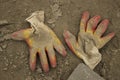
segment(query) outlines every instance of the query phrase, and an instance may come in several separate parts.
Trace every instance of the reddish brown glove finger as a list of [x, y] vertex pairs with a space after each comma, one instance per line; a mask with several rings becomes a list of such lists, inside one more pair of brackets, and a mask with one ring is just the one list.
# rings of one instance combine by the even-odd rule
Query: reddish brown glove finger
[[37, 51], [34, 49], [30, 49], [30, 68], [33, 72], [35, 70], [36, 64], [36, 55]]
[[90, 32], [94, 32], [96, 27], [100, 20], [100, 16], [95, 16], [89, 20], [87, 26], [87, 30], [85, 31]]
[[26, 29], [15, 32], [11, 34], [11, 38], [15, 40], [22, 40], [26, 39], [31, 35], [33, 30], [31, 29], [33, 28], [28, 28], [30, 29]]
[[39, 55], [41, 64], [44, 72], [48, 72], [49, 71], [49, 67], [46, 54], [45, 51], [46, 50], [40, 50], [38, 51]]
[[102, 21], [98, 26], [94, 33], [96, 35], [99, 37], [101, 37], [104, 32], [106, 31], [109, 21], [106, 19]]
[[53, 31], [50, 31], [50, 33], [52, 36], [54, 40], [53, 41], [53, 45], [56, 50], [63, 56], [67, 56], [65, 55], [67, 54], [65, 49], [63, 45], [56, 35], [55, 35]]
[[63, 35], [66, 42], [70, 49], [74, 52], [75, 52], [76, 40], [75, 36], [71, 33], [68, 31], [64, 31]]
[[89, 17], [89, 13], [86, 11], [85, 11], [82, 16], [80, 24], [80, 32], [85, 32], [86, 31], [86, 27]]
[[65, 49], [63, 45], [60, 41], [59, 39], [55, 38], [55, 42], [52, 44], [54, 44], [54, 48], [63, 56], [67, 56], [65, 55], [67, 54]]
[[52, 46], [50, 46], [46, 48], [50, 62], [50, 63], [53, 68], [56, 67], [56, 59], [55, 52]]
[[79, 44], [76, 40], [75, 36], [71, 33], [68, 31], [64, 31], [64, 35], [63, 33], [64, 37], [64, 38], [68, 46], [79, 58], [83, 59], [84, 56], [86, 56], [81, 49], [82, 49], [81, 44]]
[[108, 34], [108, 35], [101, 38], [101, 42], [99, 48], [100, 49], [101, 48], [109, 41], [114, 37], [115, 33], [113, 32], [111, 33]]

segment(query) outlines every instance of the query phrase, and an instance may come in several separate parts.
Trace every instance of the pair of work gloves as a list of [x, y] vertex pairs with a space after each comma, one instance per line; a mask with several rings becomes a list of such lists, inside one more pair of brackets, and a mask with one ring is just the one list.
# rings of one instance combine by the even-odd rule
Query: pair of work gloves
[[[49, 58], [49, 61], [52, 67], [56, 67], [56, 58], [54, 49], [58, 51], [61, 55], [66, 56], [66, 51], [63, 45], [56, 35], [48, 26], [44, 24], [44, 11], [37, 11], [33, 13], [32, 14], [32, 15], [26, 19], [31, 25], [30, 28], [25, 29], [15, 32], [10, 35], [11, 38], [15, 40], [25, 40], [29, 47], [30, 55], [30, 67], [32, 71], [34, 71], [36, 66], [36, 62], [37, 54], [39, 55], [41, 64], [44, 71], [47, 72], [49, 71], [49, 65], [48, 60]], [[97, 64], [101, 61], [101, 55], [99, 51], [99, 49], [103, 47], [114, 35], [114, 33], [111, 33], [106, 36], [103, 37], [102, 34], [106, 31], [109, 21], [106, 19], [100, 22], [100, 16], [94, 16], [93, 18], [89, 19], [89, 14], [88, 12], [84, 12], [81, 19], [80, 26], [80, 31], [78, 34], [77, 38], [71, 33], [68, 31], [64, 31], [63, 35], [66, 42], [69, 47], [73, 52], [76, 55], [85, 62], [85, 64], [89, 66], [92, 69], [94, 69]], [[48, 58], [47, 57], [48, 55]]]

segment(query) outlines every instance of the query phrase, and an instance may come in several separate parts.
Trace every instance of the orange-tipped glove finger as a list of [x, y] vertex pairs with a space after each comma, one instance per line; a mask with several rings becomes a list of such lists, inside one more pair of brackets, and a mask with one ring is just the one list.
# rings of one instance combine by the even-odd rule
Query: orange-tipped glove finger
[[64, 31], [63, 35], [66, 42], [70, 49], [74, 52], [77, 50], [75, 50], [76, 44], [76, 39], [74, 35], [68, 31]]
[[115, 33], [113, 32], [111, 33], [110, 33], [107, 35], [101, 38], [101, 42], [99, 48], [98, 46], [99, 50], [101, 48], [108, 42], [115, 36]]
[[29, 64], [30, 62], [30, 67], [32, 71], [34, 71], [36, 66], [36, 57], [37, 53], [36, 55], [37, 51], [34, 49], [30, 49], [30, 60]]
[[44, 72], [48, 72], [49, 71], [49, 67], [48, 63], [47, 56], [44, 49], [43, 50], [39, 49], [38, 53], [39, 55], [41, 64], [44, 71]]
[[85, 32], [86, 30], [87, 23], [89, 18], [89, 13], [87, 11], [83, 13], [80, 24], [80, 32]]
[[33, 30], [34, 29], [29, 28], [28, 29], [24, 29], [13, 33], [11, 34], [11, 38], [15, 40], [24, 40], [28, 38], [28, 36], [29, 38], [31, 34], [32, 36]]
[[66, 56], [66, 51], [62, 43], [56, 38], [53, 44], [55, 49], [63, 56]]
[[[85, 54], [81, 54], [83, 53], [81, 45], [78, 45], [78, 41], [77, 43], [75, 36], [71, 33], [68, 31], [64, 31], [63, 35], [66, 43], [67, 43], [68, 46], [72, 51], [73, 52], [80, 58], [83, 58], [81, 57]], [[81, 48], [80, 49], [80, 47], [81, 47]]]
[[[100, 20], [100, 16], [95, 16], [89, 20], [87, 26], [87, 30], [85, 31], [89, 32], [92, 32], [92, 34]], [[81, 26], [80, 25], [80, 27], [81, 27]]]
[[46, 48], [47, 53], [50, 61], [50, 63], [53, 68], [56, 67], [56, 59], [55, 52], [53, 48], [53, 46], [50, 46]]
[[106, 19], [102, 21], [98, 26], [94, 33], [94, 35], [96, 35], [99, 39], [100, 37], [100, 42], [98, 47], [99, 49], [103, 47], [108, 41], [112, 39], [115, 34], [113, 33], [109, 33], [107, 36], [101, 37], [104, 33], [106, 30], [108, 26], [109, 21]]
[[106, 31], [109, 21], [106, 19], [102, 21], [98, 26], [94, 33], [96, 35], [99, 37], [101, 37], [104, 32]]

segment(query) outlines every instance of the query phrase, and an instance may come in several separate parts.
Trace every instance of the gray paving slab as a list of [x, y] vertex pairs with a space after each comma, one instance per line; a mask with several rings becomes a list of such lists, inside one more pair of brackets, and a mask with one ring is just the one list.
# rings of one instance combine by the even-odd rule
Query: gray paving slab
[[67, 80], [106, 80], [100, 76], [92, 70], [87, 66], [85, 64], [81, 63], [75, 68], [75, 69], [72, 73]]

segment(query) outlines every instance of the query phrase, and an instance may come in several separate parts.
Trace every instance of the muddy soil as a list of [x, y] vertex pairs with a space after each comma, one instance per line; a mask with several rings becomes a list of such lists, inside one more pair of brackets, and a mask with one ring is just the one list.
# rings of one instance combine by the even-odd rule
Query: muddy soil
[[29, 24], [24, 20], [33, 12], [39, 10], [44, 10], [45, 12], [45, 22], [54, 31], [63, 43], [67, 50], [68, 54], [66, 58], [64, 58], [56, 52], [57, 60], [57, 67], [55, 68], [51, 68], [49, 72], [50, 73], [44, 73], [41, 68], [41, 66], [39, 60], [37, 60], [37, 66], [36, 71], [32, 72], [29, 67], [29, 53], [27, 44], [23, 41], [6, 40], [2, 42], [0, 42], [0, 80], [67, 80], [67, 79], [77, 65], [83, 61], [78, 58], [69, 50], [64, 41], [62, 33], [66, 29], [70, 30], [73, 34], [77, 35], [79, 28], [79, 24], [81, 17], [82, 12], [85, 11], [89, 11], [91, 15], [91, 16], [96, 15], [101, 15], [103, 20], [104, 19], [106, 18], [110, 20], [110, 23], [107, 31], [106, 34], [110, 32], [115, 32], [116, 34], [114, 38], [106, 45], [99, 51], [102, 53], [102, 60], [99, 64], [94, 70], [96, 72], [107, 80], [120, 80], [120, 0], [0, 0], [0, 20], [6, 20], [10, 23], [12, 23], [12, 24], [4, 26], [0, 26], [0, 31], [1, 35], [0, 36], [22, 29], [30, 27], [29, 26]]

